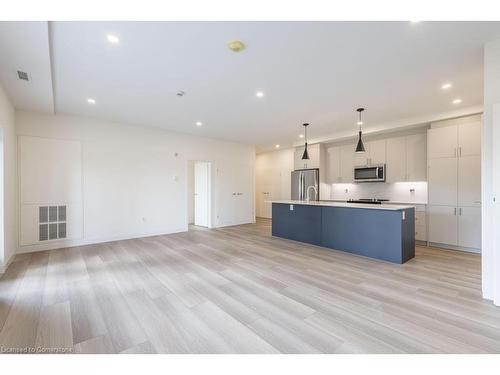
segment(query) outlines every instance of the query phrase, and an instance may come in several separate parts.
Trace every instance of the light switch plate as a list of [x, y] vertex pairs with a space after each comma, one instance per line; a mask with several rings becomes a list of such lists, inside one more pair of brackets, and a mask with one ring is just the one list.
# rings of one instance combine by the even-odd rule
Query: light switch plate
[[294, 209], [294, 207], [292, 203], [290, 206], [290, 211], [293, 211]]

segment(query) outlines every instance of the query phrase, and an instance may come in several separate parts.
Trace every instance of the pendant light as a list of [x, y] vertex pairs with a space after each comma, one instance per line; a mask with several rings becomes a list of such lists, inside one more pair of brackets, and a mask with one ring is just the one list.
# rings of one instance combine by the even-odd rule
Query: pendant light
[[309, 124], [308, 123], [304, 123], [303, 125], [305, 130], [304, 129], [305, 137], [305, 147], [304, 152], [302, 158], [302, 160], [310, 160], [307, 148], [307, 128]]
[[362, 113], [364, 110], [364, 108], [359, 108], [356, 110], [359, 114], [359, 119], [357, 124], [359, 125], [359, 137], [355, 152], [358, 153], [363, 153], [365, 152], [365, 148], [362, 139], [362, 129], [361, 127], [363, 123], [362, 120]]

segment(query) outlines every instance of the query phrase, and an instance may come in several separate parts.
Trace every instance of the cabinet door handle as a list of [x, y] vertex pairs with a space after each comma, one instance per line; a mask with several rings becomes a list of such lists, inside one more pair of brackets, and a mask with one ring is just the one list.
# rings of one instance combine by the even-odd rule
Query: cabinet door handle
[[459, 211], [459, 216], [463, 215], [462, 214], [462, 209], [460, 206]]
[[455, 206], [454, 210], [454, 214], [456, 217], [457, 213], [457, 209]]

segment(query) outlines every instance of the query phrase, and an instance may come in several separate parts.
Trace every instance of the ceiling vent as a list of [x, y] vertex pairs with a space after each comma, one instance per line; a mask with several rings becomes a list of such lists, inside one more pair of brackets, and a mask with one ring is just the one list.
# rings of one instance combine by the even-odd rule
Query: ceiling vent
[[18, 76], [18, 78], [25, 81], [29, 81], [29, 76], [27, 72], [22, 71], [18, 70], [17, 72]]

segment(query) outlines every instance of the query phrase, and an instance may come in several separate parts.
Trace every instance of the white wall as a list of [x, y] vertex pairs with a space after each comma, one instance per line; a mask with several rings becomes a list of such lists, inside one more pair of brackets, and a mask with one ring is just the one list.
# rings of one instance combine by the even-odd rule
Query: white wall
[[0, 148], [2, 152], [2, 165], [0, 168], [2, 174], [0, 191], [3, 198], [0, 203], [0, 273], [3, 273], [5, 267], [12, 258], [15, 253], [17, 245], [17, 192], [16, 169], [16, 136], [15, 138], [14, 108], [2, 87], [0, 85], [0, 128], [2, 144]]
[[[212, 226], [227, 225], [254, 221], [255, 151], [252, 146], [178, 134], [155, 128], [132, 126], [74, 116], [52, 115], [21, 111], [17, 111], [15, 120], [17, 135], [77, 141], [81, 143], [82, 156], [83, 234], [80, 239], [66, 240], [21, 247], [20, 252], [33, 251], [51, 248], [182, 231], [187, 230], [188, 218], [188, 190], [187, 173], [189, 160], [204, 160], [212, 162], [212, 179], [213, 183], [212, 198]], [[244, 179], [231, 182], [232, 188], [251, 192], [242, 197], [248, 201], [237, 218], [232, 217], [233, 213], [231, 195], [227, 188], [228, 182], [223, 176], [231, 170], [247, 171]], [[248, 185], [243, 187], [233, 186], [238, 183]]]
[[485, 44], [484, 59], [484, 104], [482, 146], [482, 252], [482, 282], [483, 296], [494, 301], [495, 305], [500, 305], [500, 235], [498, 230], [500, 221], [500, 93], [500, 40]]

